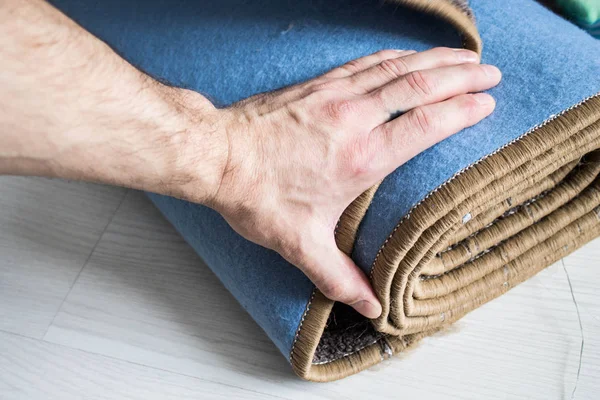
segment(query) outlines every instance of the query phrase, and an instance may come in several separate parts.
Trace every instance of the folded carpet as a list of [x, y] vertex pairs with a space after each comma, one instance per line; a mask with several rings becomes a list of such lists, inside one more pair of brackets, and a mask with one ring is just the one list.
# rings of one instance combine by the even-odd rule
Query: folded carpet
[[339, 247], [349, 254], [370, 278], [383, 305], [383, 314], [376, 321], [365, 320], [346, 306], [327, 300], [301, 272], [275, 253], [247, 241], [236, 234], [218, 214], [207, 208], [172, 198], [149, 194], [153, 201], [275, 343], [300, 377], [318, 381], [334, 380], [355, 373], [405, 349], [503, 293], [600, 234], [600, 43], [533, 0], [404, 0], [387, 1], [343, 0], [284, 1], [280, 0], [222, 0], [215, 2], [192, 0], [102, 1], [54, 0], [57, 7], [104, 40], [135, 65], [161, 79], [202, 92], [221, 107], [254, 94], [309, 79], [347, 61], [386, 48], [424, 50], [435, 46], [466, 47], [481, 52], [483, 61], [496, 65], [503, 71], [503, 83], [489, 92], [497, 99], [496, 112], [479, 124], [463, 131], [415, 157], [355, 201], [341, 217], [336, 233]]

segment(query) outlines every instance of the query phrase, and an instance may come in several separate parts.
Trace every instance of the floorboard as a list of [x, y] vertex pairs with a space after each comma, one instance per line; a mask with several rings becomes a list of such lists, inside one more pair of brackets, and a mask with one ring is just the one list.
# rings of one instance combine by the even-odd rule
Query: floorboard
[[[221, 398], [226, 396], [298, 399], [379, 398], [468, 399], [504, 399], [508, 398], [569, 399], [576, 384], [576, 399], [593, 399], [600, 390], [600, 299], [596, 287], [600, 279], [600, 240], [596, 240], [496, 300], [475, 311], [444, 332], [427, 339], [415, 349], [350, 378], [327, 384], [315, 384], [298, 380], [273, 344], [141, 192], [103, 192], [104, 186], [89, 189], [70, 189], [70, 183], [44, 181], [42, 185], [58, 185], [51, 206], [41, 199], [25, 202], [16, 220], [1, 206], [0, 221], [11, 221], [10, 227], [0, 233], [0, 249], [11, 248], [10, 257], [0, 256], [0, 316], [15, 321], [29, 320], [15, 329], [0, 320], [0, 330], [18, 334], [0, 333], [0, 393], [10, 393], [3, 398], [51, 398], [62, 390], [74, 398], [85, 391], [87, 398], [142, 398], [146, 399], [181, 398]], [[77, 205], [85, 204], [99, 228], [88, 235], [69, 232], [70, 223], [64, 221], [57, 231], [67, 237], [44, 240], [48, 218], [73, 220], [86, 227]], [[31, 304], [44, 304], [55, 289], [61, 304], [58, 312], [39, 313]], [[16, 282], [31, 289], [26, 291], [29, 301], [9, 301], [20, 291], [4, 292], [4, 287], [16, 287]], [[15, 199], [33, 190], [21, 182], [12, 188]], [[579, 376], [581, 336], [577, 306], [583, 329], [584, 347]], [[43, 258], [37, 269], [26, 267]], [[83, 190], [80, 200], [70, 191]], [[2, 192], [0, 203], [8, 202]], [[20, 207], [13, 200], [12, 211]], [[61, 279], [45, 279], [56, 274]], [[91, 255], [79, 248], [85, 245]], [[44, 287], [38, 294], [32, 288]], [[120, 204], [116, 213], [109, 212]]]
[[0, 330], [17, 333], [36, 338], [43, 336], [75, 280], [123, 198], [126, 190], [113, 187], [38, 178], [0, 177]]

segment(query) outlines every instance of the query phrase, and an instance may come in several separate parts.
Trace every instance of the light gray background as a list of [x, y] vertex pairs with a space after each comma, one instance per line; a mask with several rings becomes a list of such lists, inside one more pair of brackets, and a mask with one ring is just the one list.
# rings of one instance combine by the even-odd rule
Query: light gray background
[[414, 350], [343, 381], [326, 384], [305, 383], [294, 376], [286, 360], [201, 261], [141, 193], [113, 187], [34, 178], [0, 177], [0, 399], [170, 399], [223, 398], [227, 399], [390, 398], [449, 399], [453, 398], [494, 399], [519, 398], [548, 399], [570, 398], [576, 380], [581, 339], [579, 324], [564, 268], [569, 272], [582, 319], [585, 342], [582, 367], [575, 399], [591, 399], [600, 392], [600, 290], [600, 240], [596, 240], [495, 301], [471, 313], [448, 331], [426, 340]]

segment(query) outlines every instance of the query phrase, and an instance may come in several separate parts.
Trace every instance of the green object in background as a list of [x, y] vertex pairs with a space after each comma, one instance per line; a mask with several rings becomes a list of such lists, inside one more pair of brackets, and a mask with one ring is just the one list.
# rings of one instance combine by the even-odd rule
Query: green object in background
[[555, 0], [555, 4], [564, 15], [587, 31], [593, 36], [600, 39], [600, 0]]

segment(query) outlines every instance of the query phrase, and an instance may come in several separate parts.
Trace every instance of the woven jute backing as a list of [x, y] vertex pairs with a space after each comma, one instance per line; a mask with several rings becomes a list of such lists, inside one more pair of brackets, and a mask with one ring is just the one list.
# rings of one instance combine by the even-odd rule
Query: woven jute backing
[[[382, 245], [373, 263], [370, 279], [383, 307], [382, 316], [371, 322], [376, 330], [384, 334], [358, 351], [324, 363], [313, 363], [314, 354], [334, 304], [315, 289], [298, 329], [289, 359], [295, 371], [302, 378], [315, 381], [331, 381], [356, 373], [402, 351], [529, 278], [600, 234], [600, 94], [575, 105], [525, 133], [521, 137], [458, 173], [423, 199], [399, 222]], [[464, 12], [464, 0], [393, 0], [432, 13], [448, 21], [463, 34], [465, 47], [481, 52], [481, 41], [471, 16]], [[373, 187], [354, 201], [341, 217], [336, 234], [339, 248], [350, 255], [358, 229], [377, 188]]]

